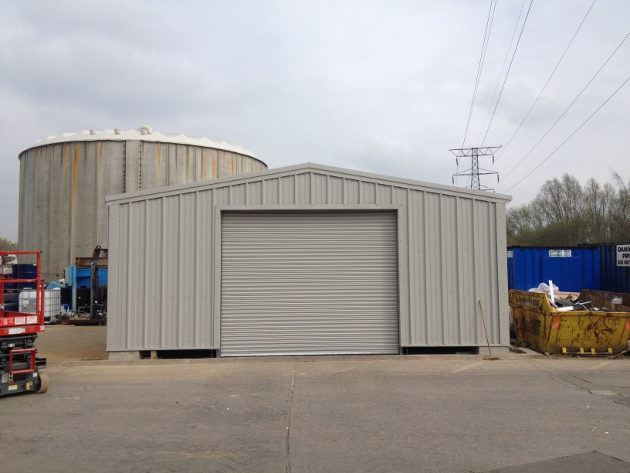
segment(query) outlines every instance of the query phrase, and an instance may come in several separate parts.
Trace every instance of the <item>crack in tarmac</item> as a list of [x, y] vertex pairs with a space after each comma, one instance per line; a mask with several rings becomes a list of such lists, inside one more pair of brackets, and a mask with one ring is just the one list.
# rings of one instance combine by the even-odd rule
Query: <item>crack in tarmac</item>
[[[543, 368], [535, 363], [531, 363], [534, 367], [550, 376], [553, 379], [573, 387], [581, 391], [594, 395], [600, 396], [604, 398], [607, 398], [613, 402], [626, 407], [630, 407], [630, 397], [620, 393], [612, 392], [611, 390], [612, 395], [603, 395], [592, 391], [590, 387], [585, 387], [582, 383], [586, 384], [592, 385], [594, 383], [575, 374], [571, 374], [566, 378], [557, 375], [550, 371]], [[574, 382], [573, 378], [581, 381], [581, 383]]]

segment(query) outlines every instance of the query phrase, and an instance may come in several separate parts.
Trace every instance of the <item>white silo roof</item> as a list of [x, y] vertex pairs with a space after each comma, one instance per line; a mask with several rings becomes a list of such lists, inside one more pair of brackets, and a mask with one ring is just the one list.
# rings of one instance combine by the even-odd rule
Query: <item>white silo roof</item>
[[137, 140], [153, 142], [161, 142], [206, 147], [237, 153], [257, 158], [255, 154], [243, 147], [223, 141], [214, 141], [204, 137], [192, 137], [182, 134], [177, 134], [171, 135], [152, 130], [150, 126], [145, 125], [135, 130], [122, 131], [118, 129], [88, 130], [84, 130], [74, 133], [63, 133], [59, 135], [51, 135], [42, 140], [38, 140], [34, 146], [39, 146], [60, 143], [83, 141], [114, 141]]

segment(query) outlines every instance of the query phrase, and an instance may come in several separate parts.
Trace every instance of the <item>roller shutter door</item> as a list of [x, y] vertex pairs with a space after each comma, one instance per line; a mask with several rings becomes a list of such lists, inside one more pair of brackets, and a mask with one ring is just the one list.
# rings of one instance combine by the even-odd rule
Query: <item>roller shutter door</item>
[[222, 219], [221, 352], [222, 356], [289, 354], [342, 354], [365, 353], [385, 354], [398, 352], [398, 293], [396, 212], [311, 212], [242, 212], [224, 213]]

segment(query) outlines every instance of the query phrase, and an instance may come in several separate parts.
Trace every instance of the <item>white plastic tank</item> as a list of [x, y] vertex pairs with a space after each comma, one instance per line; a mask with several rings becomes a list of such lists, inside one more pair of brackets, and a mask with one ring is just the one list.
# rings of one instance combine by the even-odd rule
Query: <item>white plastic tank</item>
[[[44, 292], [44, 319], [45, 323], [54, 323], [61, 314], [61, 290], [58, 288], [53, 288]], [[19, 312], [36, 314], [37, 294], [35, 289], [25, 289], [20, 292], [19, 299]]]

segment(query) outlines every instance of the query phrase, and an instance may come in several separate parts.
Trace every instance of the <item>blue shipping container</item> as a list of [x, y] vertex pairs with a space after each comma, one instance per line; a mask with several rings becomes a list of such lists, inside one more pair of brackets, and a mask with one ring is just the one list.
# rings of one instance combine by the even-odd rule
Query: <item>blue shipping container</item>
[[[617, 245], [607, 245], [600, 248], [600, 272], [601, 290], [616, 292], [621, 292], [630, 293], [630, 267], [626, 266], [619, 266], [617, 260]], [[626, 247], [630, 245], [621, 245]]]
[[[91, 268], [76, 268], [76, 280], [78, 288], [89, 288], [91, 285]], [[108, 283], [108, 268], [98, 268], [98, 283], [99, 287], [107, 287]]]
[[562, 291], [578, 292], [584, 289], [600, 290], [600, 253], [598, 247], [558, 248], [533, 248], [511, 247], [508, 251], [508, 285], [509, 289], [527, 290], [536, 287], [542, 282], [547, 283], [550, 279]]
[[[18, 279], [37, 279], [37, 266], [34, 264], [15, 264], [12, 268], [11, 278]], [[9, 283], [5, 284], [5, 289], [9, 290], [9, 289], [13, 290], [29, 288], [35, 288], [37, 283], [33, 282], [31, 283]]]

